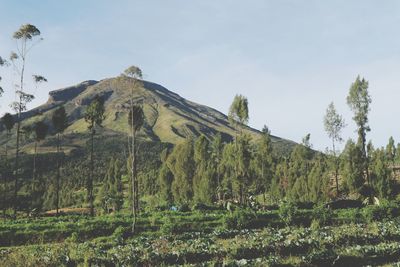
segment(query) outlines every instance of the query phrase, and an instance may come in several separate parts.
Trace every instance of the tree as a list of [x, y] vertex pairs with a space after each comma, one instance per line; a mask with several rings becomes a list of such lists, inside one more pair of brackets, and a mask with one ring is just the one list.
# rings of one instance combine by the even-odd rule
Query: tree
[[123, 75], [132, 79], [133, 84], [130, 86], [129, 105], [129, 113], [128, 120], [130, 136], [128, 134], [128, 143], [130, 164], [130, 172], [132, 195], [132, 216], [133, 214], [132, 232], [135, 232], [135, 227], [137, 214], [139, 210], [139, 193], [138, 188], [137, 165], [137, 152], [136, 137], [137, 133], [143, 125], [144, 121], [144, 114], [142, 106], [134, 102], [134, 89], [142, 84], [141, 80], [143, 76], [142, 71], [139, 67], [135, 66], [130, 66], [125, 70]]
[[14, 171], [14, 217], [16, 216], [17, 208], [17, 196], [19, 189], [18, 178], [19, 180], [19, 155], [20, 145], [21, 115], [22, 111], [26, 110], [27, 104], [33, 100], [34, 96], [25, 92], [24, 87], [25, 70], [27, 58], [28, 55], [35, 43], [31, 43], [40, 36], [40, 30], [33, 25], [29, 24], [24, 24], [13, 34], [13, 38], [16, 40], [16, 44], [17, 52], [12, 52], [10, 56], [10, 60], [19, 76], [20, 80], [15, 92], [18, 100], [11, 105], [17, 114], [16, 145], [16, 151]]
[[114, 211], [118, 211], [121, 209], [123, 200], [122, 195], [122, 189], [121, 176], [122, 176], [120, 163], [119, 163], [118, 159], [111, 158], [109, 164], [107, 172], [104, 178], [98, 195], [97, 196], [98, 201], [100, 205], [103, 209], [105, 213], [109, 213], [110, 209]]
[[[11, 133], [12, 128], [13, 128], [15, 123], [14, 118], [10, 113], [5, 113], [3, 117], [1, 119], [1, 123], [5, 126], [7, 133], [7, 138], [9, 138]], [[5, 156], [7, 160], [8, 154], [7, 156], [8, 151], [7, 146], [7, 141], [5, 144]]]
[[137, 216], [139, 209], [139, 187], [137, 171], [137, 146], [136, 142], [137, 134], [144, 122], [144, 114], [142, 106], [138, 105], [132, 105], [129, 112], [128, 121], [129, 127], [130, 125], [131, 134], [129, 150], [131, 162], [130, 166], [131, 166], [130, 174], [131, 174], [132, 198], [132, 212], [133, 216], [132, 233], [134, 233]]
[[212, 173], [210, 169], [209, 158], [210, 158], [209, 151], [209, 142], [204, 135], [200, 135], [195, 142], [194, 147], [194, 160], [196, 168], [195, 173], [193, 179], [193, 183], [194, 201], [200, 203], [211, 203], [213, 199], [213, 194], [212, 189], [213, 185], [212, 180]]
[[370, 184], [369, 173], [369, 166], [367, 153], [366, 148], [366, 133], [370, 131], [370, 128], [368, 124], [368, 115], [370, 108], [371, 98], [368, 91], [369, 82], [362, 78], [362, 79], [358, 76], [355, 81], [351, 86], [347, 98], [347, 102], [350, 108], [354, 114], [353, 118], [358, 128], [358, 136], [357, 145], [361, 148], [363, 166], [366, 174], [366, 178], [368, 185]]
[[173, 173], [174, 177], [172, 184], [172, 192], [174, 199], [175, 203], [180, 204], [187, 204], [192, 200], [193, 196], [193, 178], [195, 170], [194, 156], [193, 145], [193, 141], [190, 137], [181, 143], [176, 145], [168, 158], [167, 163], [168, 167], [171, 171]]
[[173, 200], [172, 190], [173, 174], [168, 167], [167, 163], [168, 157], [168, 149], [166, 148], [161, 152], [160, 157], [162, 164], [160, 169], [158, 178], [159, 178], [160, 191], [160, 195], [161, 199], [167, 203], [167, 206], [171, 204]]
[[239, 124], [243, 125], [248, 123], [249, 117], [248, 102], [247, 98], [241, 95], [236, 95], [230, 107], [228, 115], [228, 119], [236, 126]]
[[32, 186], [31, 190], [32, 190], [31, 194], [32, 204], [32, 208], [40, 208], [32, 203], [36, 202], [34, 201], [37, 197], [37, 192], [39, 191], [40, 183], [38, 182], [36, 172], [37, 172], [36, 167], [37, 147], [38, 143], [45, 139], [48, 131], [48, 125], [43, 121], [39, 121], [34, 124], [33, 128], [35, 135], [34, 154], [33, 161], [32, 182]]
[[334, 159], [335, 179], [336, 185], [336, 189], [337, 197], [339, 194], [339, 185], [338, 181], [339, 171], [339, 161], [337, 156], [336, 151], [335, 143], [343, 141], [341, 134], [342, 129], [346, 126], [344, 120], [342, 116], [338, 114], [332, 101], [328, 107], [324, 119], [324, 124], [325, 130], [332, 141], [332, 150]]
[[7, 140], [5, 143], [5, 156], [4, 154], [5, 162], [5, 170], [2, 175], [3, 179], [3, 189], [4, 189], [2, 201], [3, 203], [3, 216], [5, 219], [6, 211], [6, 206], [7, 208], [6, 201], [7, 197], [6, 195], [8, 190], [7, 189], [7, 185], [8, 179], [10, 175], [10, 171], [9, 170], [10, 168], [8, 160], [8, 147], [7, 143], [8, 143], [10, 137], [11, 131], [15, 124], [13, 116], [9, 113], [7, 113], [1, 118], [1, 122], [4, 126], [6, 130], [6, 136]]
[[391, 172], [388, 166], [387, 158], [383, 149], [377, 149], [370, 154], [372, 154], [371, 167], [371, 178], [372, 184], [376, 192], [380, 198], [388, 198], [391, 193], [391, 180], [390, 176]]
[[[0, 66], [4, 66], [7, 65], [7, 61], [0, 56]], [[0, 98], [3, 94], [4, 92], [4, 90], [0, 85]], [[0, 83], [2, 79], [2, 78], [0, 75]]]
[[93, 178], [94, 160], [93, 155], [94, 157], [94, 138], [96, 131], [96, 127], [101, 127], [104, 119], [105, 118], [104, 113], [105, 112], [104, 103], [103, 99], [99, 96], [96, 96], [91, 102], [87, 108], [85, 114], [85, 120], [88, 124], [88, 128], [91, 134], [90, 157], [90, 169], [89, 176], [87, 182], [88, 199], [90, 206], [90, 215], [94, 217], [94, 207], [93, 203], [94, 199], [93, 192]]
[[310, 139], [310, 134], [307, 134], [303, 139], [302, 144], [296, 145], [292, 152], [290, 156], [290, 160], [289, 164], [287, 184], [287, 190], [286, 194], [290, 200], [297, 201], [306, 201], [310, 199], [310, 190], [308, 187], [308, 178], [309, 172], [311, 168], [311, 163], [313, 156], [311, 148]]
[[235, 162], [236, 174], [233, 186], [234, 192], [239, 198], [239, 204], [246, 204], [247, 191], [251, 183], [250, 169], [251, 155], [252, 157], [251, 148], [250, 142], [251, 138], [248, 134], [243, 134], [239, 136], [234, 152], [235, 152]]
[[60, 178], [61, 160], [60, 153], [61, 147], [60, 140], [60, 136], [68, 126], [68, 120], [66, 112], [64, 107], [62, 106], [61, 106], [55, 110], [52, 116], [52, 121], [53, 127], [57, 135], [57, 142], [56, 146], [57, 154], [57, 168], [56, 189], [56, 200], [55, 198], [56, 206], [56, 214], [58, 217], [59, 211], [59, 202], [60, 182]]
[[223, 151], [224, 147], [224, 143], [222, 141], [222, 137], [220, 133], [217, 133], [214, 137], [210, 145], [211, 153], [210, 158], [211, 156], [211, 164], [212, 168], [210, 169], [214, 170], [214, 174], [216, 182], [216, 194], [219, 202], [222, 198], [222, 186], [221, 182], [223, 173], [221, 164]]
[[255, 165], [257, 177], [256, 181], [256, 193], [263, 193], [264, 202], [265, 204], [266, 200], [265, 194], [271, 184], [274, 172], [273, 167], [274, 160], [273, 157], [273, 150], [270, 132], [267, 126], [264, 125], [261, 137], [257, 144], [256, 150], [255, 161]]
[[389, 139], [389, 141], [386, 147], [386, 156], [388, 160], [392, 163], [392, 168], [394, 168], [395, 162], [397, 151], [396, 152], [395, 142], [392, 136]]
[[346, 187], [351, 192], [360, 192], [362, 187], [364, 183], [364, 177], [363, 179], [364, 171], [362, 153], [361, 148], [355, 144], [351, 139], [346, 144], [346, 145], [342, 154], [344, 166], [343, 167], [343, 175]]
[[[242, 205], [244, 201], [244, 192], [243, 183], [245, 178], [243, 175], [248, 175], [248, 170], [249, 164], [247, 156], [247, 142], [246, 137], [241, 138], [242, 144], [241, 142], [242, 147], [239, 147], [237, 131], [239, 125], [241, 126], [247, 124], [249, 117], [248, 102], [247, 98], [241, 95], [236, 95], [230, 107], [228, 115], [228, 119], [234, 124], [235, 128], [235, 153], [234, 155], [236, 164], [235, 165], [235, 180], [239, 188], [239, 200]], [[240, 135], [242, 135], [242, 131], [240, 127]]]

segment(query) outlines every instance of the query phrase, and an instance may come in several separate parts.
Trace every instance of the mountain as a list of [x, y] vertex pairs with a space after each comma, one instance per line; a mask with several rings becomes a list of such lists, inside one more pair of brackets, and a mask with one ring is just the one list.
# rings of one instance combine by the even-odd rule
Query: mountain
[[[141, 86], [134, 86], [134, 79], [123, 76], [96, 81], [86, 81], [77, 85], [49, 92], [48, 102], [22, 114], [22, 125], [31, 125], [38, 120], [46, 120], [50, 125], [52, 113], [58, 106], [64, 105], [69, 117], [69, 127], [65, 130], [66, 139], [70, 135], [71, 146], [79, 146], [83, 143], [73, 137], [87, 133], [87, 125], [84, 120], [84, 113], [87, 106], [97, 94], [105, 100], [105, 119], [103, 125], [103, 132], [104, 136], [123, 134], [128, 133], [127, 116], [127, 110], [130, 92], [133, 87], [135, 102], [139, 102], [143, 105], [145, 117], [145, 123], [139, 135], [143, 139], [150, 141], [157, 141], [174, 144], [178, 143], [188, 136], [198, 136], [202, 134], [210, 137], [219, 132], [225, 140], [230, 140], [235, 134], [235, 130], [226, 115], [212, 108], [189, 101], [160, 85], [147, 81], [142, 81]], [[272, 135], [272, 142], [279, 151], [288, 151], [296, 143]], [[260, 131], [243, 125], [242, 130], [256, 138], [260, 135]], [[26, 144], [25, 150], [29, 150], [30, 145]], [[0, 140], [5, 140], [3, 133]]]

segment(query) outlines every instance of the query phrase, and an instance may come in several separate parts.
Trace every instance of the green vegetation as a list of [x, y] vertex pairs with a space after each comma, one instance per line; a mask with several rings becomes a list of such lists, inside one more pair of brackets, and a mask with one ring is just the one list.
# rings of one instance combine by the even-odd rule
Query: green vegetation
[[[23, 113], [34, 96], [23, 91], [26, 53], [24, 48], [9, 58], [14, 65], [21, 61], [21, 80], [15, 107], [16, 115], [6, 114], [1, 119], [0, 144], [5, 146], [0, 158], [0, 187], [2, 216], [4, 220], [0, 223], [0, 266], [151, 266], [184, 264], [188, 265], [267, 266], [346, 266], [381, 265], [400, 261], [400, 210], [399, 206], [400, 190], [396, 165], [400, 163], [400, 148], [391, 137], [386, 147], [376, 148], [367, 140], [370, 99], [367, 81], [359, 76], [351, 86], [347, 100], [357, 127], [357, 141], [348, 140], [341, 154], [336, 147], [345, 124], [332, 103], [328, 107], [324, 120], [325, 129], [332, 142], [332, 153], [326, 154], [313, 150], [310, 133], [304, 137], [301, 144], [295, 144], [272, 136], [266, 125], [261, 132], [248, 127], [250, 105], [244, 95], [235, 95], [227, 116], [207, 107], [187, 101], [162, 87], [142, 80], [142, 70], [132, 65], [119, 77], [98, 82], [89, 81], [80, 85], [51, 93], [51, 102]], [[40, 32], [35, 26], [28, 24], [23, 26], [13, 35], [23, 48]], [[47, 80], [41, 76], [33, 75], [36, 84]]]

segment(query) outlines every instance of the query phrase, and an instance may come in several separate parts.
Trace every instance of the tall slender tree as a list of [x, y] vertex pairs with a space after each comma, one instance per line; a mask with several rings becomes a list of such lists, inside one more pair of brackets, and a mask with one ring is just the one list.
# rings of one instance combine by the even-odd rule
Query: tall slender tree
[[88, 124], [88, 128], [91, 134], [90, 145], [90, 165], [89, 176], [87, 182], [88, 199], [90, 208], [90, 215], [94, 217], [94, 207], [93, 184], [94, 158], [94, 137], [96, 133], [96, 127], [101, 127], [104, 119], [105, 118], [104, 113], [105, 112], [104, 103], [103, 99], [99, 96], [96, 96], [91, 102], [87, 108], [85, 114], [85, 120]]
[[62, 158], [60, 154], [61, 149], [60, 136], [68, 126], [68, 120], [66, 112], [64, 107], [60, 105], [60, 107], [56, 109], [52, 116], [52, 121], [53, 127], [55, 131], [57, 134], [57, 143], [56, 147], [57, 153], [57, 168], [56, 189], [56, 215], [60, 214], [59, 213], [59, 202], [60, 182], [61, 160]]
[[222, 141], [222, 137], [220, 133], [217, 133], [214, 137], [210, 145], [211, 153], [211, 164], [213, 171], [214, 169], [214, 174], [216, 182], [216, 194], [218, 201], [221, 201], [222, 197], [223, 190], [222, 189], [222, 173], [223, 175], [221, 163], [224, 146], [224, 145]]
[[130, 172], [131, 176], [132, 196], [132, 212], [133, 218], [132, 229], [132, 233], [135, 233], [135, 228], [137, 217], [139, 210], [139, 188], [137, 170], [137, 145], [136, 141], [138, 132], [142, 126], [144, 122], [144, 115], [142, 106], [138, 105], [132, 105], [129, 112], [128, 121], [131, 131], [131, 143], [129, 147], [130, 151], [130, 161], [131, 159], [130, 165], [131, 169]]
[[21, 113], [27, 108], [27, 104], [33, 100], [34, 96], [25, 92], [25, 69], [28, 56], [32, 48], [38, 41], [42, 40], [40, 37], [40, 32], [38, 28], [30, 24], [23, 24], [13, 35], [13, 37], [16, 41], [16, 52], [12, 52], [10, 56], [10, 60], [19, 76], [19, 83], [16, 87], [16, 91], [15, 92], [18, 100], [11, 105], [14, 110], [17, 114], [16, 141], [16, 150], [14, 170], [14, 217], [16, 217], [17, 209], [17, 197], [19, 189], [19, 164], [20, 156], [19, 158], [20, 147]]
[[[1, 119], [2, 124], [4, 125], [7, 132], [7, 138], [10, 138], [12, 128], [13, 128], [15, 124], [14, 117], [9, 113], [5, 113], [3, 117]], [[5, 156], [7, 160], [8, 154], [8, 148], [7, 143], [9, 142], [5, 142]]]
[[48, 131], [48, 125], [43, 121], [39, 121], [34, 124], [33, 128], [35, 135], [35, 139], [34, 137], [35, 142], [34, 147], [33, 166], [32, 177], [31, 194], [32, 208], [38, 208], [34, 205], [32, 204], [37, 201], [34, 200], [38, 197], [35, 193], [39, 191], [39, 185], [40, 183], [38, 182], [36, 172], [37, 174], [36, 160], [37, 162], [37, 147], [40, 142], [45, 139]]
[[135, 66], [130, 66], [125, 70], [123, 75], [131, 79], [132, 83], [130, 87], [129, 98], [129, 112], [128, 121], [129, 129], [128, 142], [130, 166], [130, 174], [132, 194], [132, 216], [133, 214], [132, 232], [136, 231], [135, 230], [136, 220], [137, 214], [139, 210], [139, 198], [137, 170], [137, 150], [136, 137], [137, 133], [143, 125], [144, 121], [144, 116], [143, 107], [139, 104], [135, 102], [135, 96], [134, 91], [142, 85], [142, 77], [143, 79], [142, 71], [139, 67]]
[[265, 124], [262, 130], [262, 135], [257, 144], [255, 162], [256, 160], [256, 171], [258, 178], [256, 182], [256, 188], [258, 192], [263, 194], [264, 204], [266, 201], [266, 194], [271, 184], [274, 172], [273, 167], [274, 162], [273, 161], [273, 150], [271, 138], [270, 131]]
[[338, 114], [332, 101], [328, 107], [324, 119], [324, 124], [325, 130], [332, 141], [332, 150], [334, 163], [335, 175], [336, 191], [337, 197], [339, 194], [339, 184], [338, 180], [339, 172], [339, 160], [337, 156], [336, 142], [342, 142], [343, 140], [341, 134], [342, 129], [346, 126], [344, 120], [342, 116]]
[[366, 135], [370, 130], [368, 122], [368, 114], [370, 110], [371, 98], [368, 91], [369, 83], [363, 77], [362, 79], [358, 76], [355, 81], [351, 86], [347, 98], [347, 102], [350, 108], [354, 114], [353, 118], [358, 128], [357, 132], [358, 134], [358, 139], [357, 144], [360, 148], [362, 153], [362, 159], [364, 170], [366, 174], [366, 178], [368, 185], [370, 185], [369, 172], [369, 165], [366, 146]]
[[6, 204], [7, 194], [8, 192], [7, 187], [8, 179], [10, 175], [10, 171], [9, 170], [10, 168], [8, 158], [8, 142], [10, 137], [11, 131], [14, 126], [15, 122], [13, 117], [10, 113], [6, 113], [1, 119], [1, 123], [5, 126], [6, 132], [6, 137], [7, 139], [5, 143], [5, 156], [4, 154], [5, 162], [5, 172], [2, 174], [4, 187], [3, 198], [2, 197], [3, 203], [3, 216], [5, 219], [7, 205]]
[[[244, 156], [246, 151], [246, 147], [239, 147], [238, 129], [242, 136], [242, 126], [248, 123], [249, 117], [248, 102], [247, 98], [241, 95], [236, 95], [229, 109], [228, 118], [235, 128], [235, 153], [234, 155], [236, 164], [234, 168], [235, 170], [235, 181], [243, 181], [244, 177], [240, 177], [240, 174], [247, 174], [249, 170], [245, 169], [239, 169], [239, 166], [248, 167], [248, 164], [240, 164], [247, 162], [247, 157], [240, 157], [240, 155]], [[244, 192], [243, 183], [239, 182], [240, 191], [240, 195], [239, 200], [241, 204], [243, 204], [244, 198]], [[241, 145], [245, 145], [247, 141], [246, 142], [246, 138], [240, 138], [242, 142]], [[239, 151], [243, 153], [241, 155]], [[246, 159], [246, 161], [240, 161]]]

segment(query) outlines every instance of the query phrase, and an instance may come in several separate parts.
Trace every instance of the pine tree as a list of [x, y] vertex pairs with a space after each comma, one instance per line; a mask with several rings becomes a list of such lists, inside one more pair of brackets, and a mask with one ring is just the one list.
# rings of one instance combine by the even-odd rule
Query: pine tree
[[173, 174], [168, 167], [167, 163], [168, 157], [168, 149], [164, 149], [161, 153], [160, 157], [162, 164], [160, 169], [158, 178], [159, 180], [160, 194], [160, 198], [168, 204], [166, 205], [168, 205], [172, 204], [173, 200], [172, 190]]
[[345, 148], [342, 155], [343, 169], [342, 174], [344, 178], [347, 189], [351, 192], [359, 192], [364, 184], [364, 170], [363, 153], [360, 147], [355, 144], [351, 139], [346, 144]]
[[224, 145], [222, 141], [222, 137], [220, 133], [217, 133], [214, 137], [210, 145], [211, 153], [210, 158], [211, 156], [211, 161], [210, 163], [214, 178], [214, 182], [216, 185], [216, 196], [219, 202], [222, 198], [223, 189], [222, 191], [222, 181], [223, 175], [222, 168], [221, 164]]
[[380, 198], [389, 198], [391, 194], [391, 172], [388, 165], [390, 161], [388, 159], [383, 149], [377, 149], [370, 154], [372, 154], [371, 163], [371, 180], [374, 190]]
[[193, 178], [195, 170], [195, 166], [193, 156], [193, 141], [191, 138], [187, 138], [184, 142], [176, 145], [173, 150], [167, 161], [168, 166], [174, 176], [174, 179], [172, 183], [172, 191], [175, 202], [179, 204], [186, 204], [192, 201], [193, 197]]
[[368, 122], [368, 114], [370, 110], [369, 106], [371, 102], [371, 98], [368, 91], [369, 83], [364, 78], [362, 79], [358, 76], [353, 84], [352, 84], [347, 97], [347, 102], [354, 115], [353, 119], [358, 127], [358, 137], [357, 144], [361, 151], [362, 161], [368, 185], [370, 185], [369, 172], [369, 165], [367, 152], [366, 133], [370, 131], [370, 128]]
[[213, 195], [211, 192], [211, 188], [212, 184], [209, 167], [209, 143], [207, 139], [204, 135], [199, 136], [194, 145], [194, 160], [196, 167], [195, 173], [193, 179], [194, 201], [200, 203], [211, 203]]
[[265, 125], [262, 131], [262, 135], [260, 139], [257, 143], [255, 154], [255, 169], [256, 175], [255, 186], [257, 194], [263, 194], [264, 202], [265, 204], [266, 200], [265, 196], [271, 185], [274, 172], [274, 168], [273, 149], [269, 130]]

